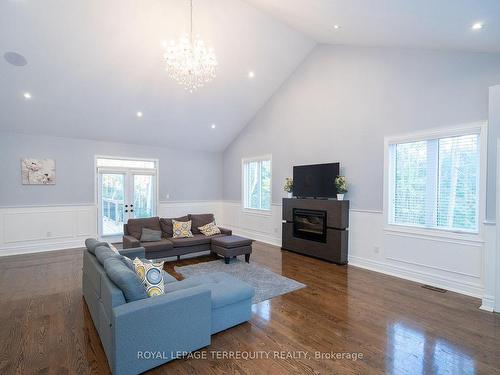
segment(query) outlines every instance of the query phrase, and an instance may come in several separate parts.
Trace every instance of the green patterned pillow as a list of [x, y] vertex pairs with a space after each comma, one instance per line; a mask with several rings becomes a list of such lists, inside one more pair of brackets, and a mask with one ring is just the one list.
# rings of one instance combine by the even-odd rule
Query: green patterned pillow
[[148, 297], [151, 297], [165, 294], [164, 286], [163, 273], [162, 273], [164, 262], [153, 262], [146, 260], [142, 260], [136, 257], [133, 262], [135, 271], [142, 283], [145, 288]]
[[206, 236], [211, 236], [222, 233], [221, 232], [220, 229], [216, 226], [215, 221], [213, 221], [203, 226], [199, 227], [198, 228], [199, 231]]
[[186, 222], [176, 221], [177, 220], [172, 220], [173, 230], [173, 238], [182, 238], [193, 237], [193, 235], [191, 231], [191, 225], [192, 221], [190, 220]]

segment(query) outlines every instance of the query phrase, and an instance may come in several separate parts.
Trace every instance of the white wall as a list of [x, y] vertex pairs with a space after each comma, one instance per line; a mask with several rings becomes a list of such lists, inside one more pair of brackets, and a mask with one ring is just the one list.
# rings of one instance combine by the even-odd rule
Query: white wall
[[[222, 196], [222, 154], [136, 145], [57, 137], [0, 132], [0, 158], [3, 168], [0, 183], [0, 255], [6, 255], [59, 249], [82, 246], [85, 237], [97, 237], [97, 205], [95, 191], [94, 156], [99, 155], [151, 158], [159, 159], [159, 176], [160, 214], [169, 212], [166, 196], [170, 195], [170, 200], [182, 206], [183, 202], [218, 201]], [[56, 185], [21, 185], [21, 164], [20, 159], [25, 157], [40, 158], [52, 158], [56, 160]]]
[[[234, 229], [242, 233], [258, 233], [262, 238], [271, 237], [270, 243], [280, 242], [280, 235], [276, 228], [281, 218], [280, 211], [281, 199], [285, 194], [282, 190], [284, 178], [292, 175], [292, 165], [339, 161], [350, 183], [350, 190], [346, 198], [351, 200], [349, 258], [350, 264], [359, 266], [478, 297], [485, 297], [485, 250], [492, 243], [491, 234], [494, 229], [481, 227], [481, 236], [475, 239], [457, 236], [437, 237], [426, 234], [404, 233], [384, 230], [383, 202], [384, 137], [488, 120], [488, 91], [490, 86], [500, 83], [500, 54], [428, 51], [413, 49], [371, 48], [338, 46], [318, 46], [294, 74], [260, 111], [234, 142], [224, 151], [224, 189], [225, 211], [231, 212], [231, 222], [238, 223]], [[241, 158], [254, 156], [271, 153], [273, 158], [273, 218], [250, 218], [239, 208], [241, 197]], [[482, 307], [489, 309], [486, 297]]]
[[[172, 201], [196, 200], [216, 200], [222, 198], [222, 153], [198, 152], [185, 149], [177, 149], [59, 137], [32, 135], [4, 132], [0, 132], [0, 159], [3, 167], [0, 182], [0, 207], [11, 207], [31, 205], [95, 204], [94, 156], [99, 155], [148, 158], [159, 159], [159, 190], [160, 200], [165, 200], [167, 193]], [[56, 185], [21, 185], [21, 158], [51, 158], [56, 160]]]
[[279, 203], [284, 195], [282, 188], [284, 178], [292, 175], [292, 165], [339, 161], [342, 168], [341, 172], [347, 176], [351, 184], [347, 197], [351, 200], [352, 208], [367, 210], [382, 210], [384, 136], [488, 120], [488, 87], [500, 83], [500, 54], [446, 52], [404, 49], [350, 47], [343, 46], [318, 46], [306, 60], [224, 152], [224, 200], [236, 201], [241, 200], [241, 158], [273, 153], [273, 202]]

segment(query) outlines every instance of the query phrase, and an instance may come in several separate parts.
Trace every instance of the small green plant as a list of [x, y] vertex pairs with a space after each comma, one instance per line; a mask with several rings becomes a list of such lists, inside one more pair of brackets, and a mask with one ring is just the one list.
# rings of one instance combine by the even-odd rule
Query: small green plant
[[339, 194], [343, 194], [348, 192], [347, 185], [346, 177], [344, 176], [337, 176], [335, 179], [335, 185]]
[[293, 191], [293, 179], [288, 177], [285, 180], [284, 188], [283, 188], [285, 192], [292, 193]]

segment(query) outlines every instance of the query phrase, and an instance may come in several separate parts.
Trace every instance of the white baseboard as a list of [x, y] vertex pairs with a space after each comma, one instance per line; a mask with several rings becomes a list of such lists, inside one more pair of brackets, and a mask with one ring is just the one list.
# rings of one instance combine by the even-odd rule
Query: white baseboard
[[479, 298], [483, 297], [483, 287], [479, 284], [477, 284], [462, 282], [440, 276], [434, 275], [427, 272], [422, 272], [412, 269], [395, 265], [354, 256], [349, 256], [349, 265], [354, 266], [400, 278], [423, 284], [431, 285], [451, 291]]
[[245, 237], [265, 243], [272, 245], [282, 247], [282, 242], [281, 238], [274, 237], [266, 233], [261, 233], [254, 231], [242, 228], [237, 228], [226, 224], [222, 226], [233, 231], [233, 234]]
[[482, 298], [482, 303], [479, 309], [490, 312], [494, 312], [494, 308], [495, 302], [494, 296], [488, 295], [484, 295]]
[[27, 254], [44, 252], [77, 248], [81, 248], [85, 246], [85, 238], [80, 239], [57, 242], [39, 243], [14, 247], [2, 248], [0, 254], [0, 256], [5, 256]]

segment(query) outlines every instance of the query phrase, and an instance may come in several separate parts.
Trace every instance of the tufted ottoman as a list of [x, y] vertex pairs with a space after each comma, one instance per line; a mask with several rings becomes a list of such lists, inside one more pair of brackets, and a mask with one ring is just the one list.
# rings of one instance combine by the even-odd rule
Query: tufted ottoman
[[223, 256], [226, 264], [230, 264], [229, 263], [230, 258], [235, 257], [239, 255], [245, 255], [245, 260], [248, 264], [252, 250], [252, 241], [253, 240], [238, 236], [232, 235], [230, 236], [225, 236], [212, 239], [211, 251]]

